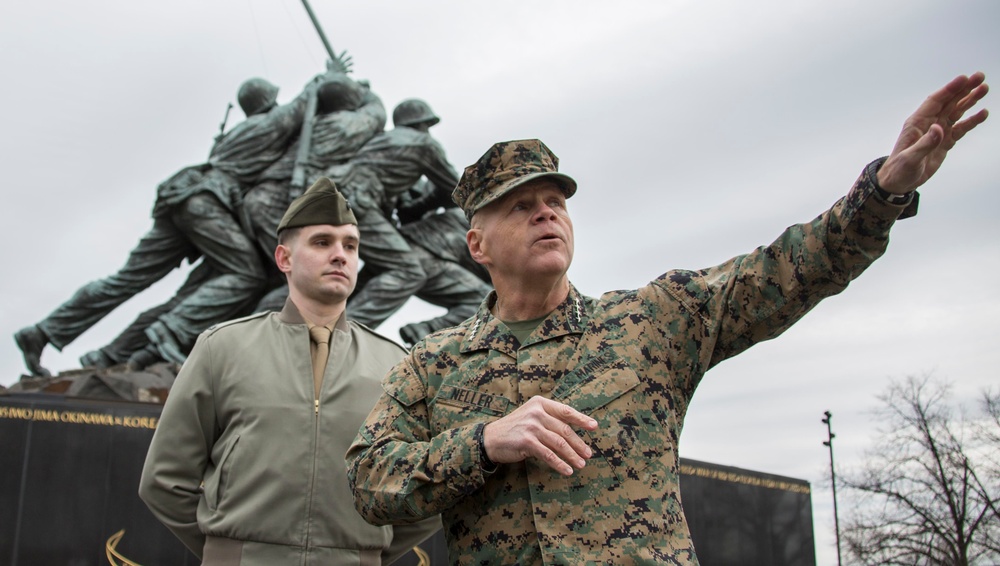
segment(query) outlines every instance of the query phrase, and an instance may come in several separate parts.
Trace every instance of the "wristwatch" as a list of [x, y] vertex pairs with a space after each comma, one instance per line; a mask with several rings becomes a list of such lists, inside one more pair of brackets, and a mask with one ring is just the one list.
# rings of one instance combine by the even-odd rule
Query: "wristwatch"
[[490, 459], [486, 451], [484, 437], [485, 424], [479, 424], [475, 432], [475, 438], [480, 455], [480, 467], [483, 472], [490, 474], [496, 471], [499, 466]]
[[887, 192], [879, 186], [877, 176], [878, 171], [888, 158], [883, 157], [870, 163], [867, 168], [867, 173], [874, 187], [876, 192], [881, 199], [887, 203], [900, 206], [909, 204], [913, 199], [915, 191], [911, 191], [903, 194], [898, 194]]

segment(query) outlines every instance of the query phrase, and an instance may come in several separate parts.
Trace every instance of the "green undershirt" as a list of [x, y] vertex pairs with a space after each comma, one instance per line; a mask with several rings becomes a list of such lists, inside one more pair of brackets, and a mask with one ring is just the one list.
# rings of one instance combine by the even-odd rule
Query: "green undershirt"
[[513, 335], [517, 338], [519, 343], [523, 343], [532, 333], [537, 327], [547, 316], [547, 315], [532, 320], [512, 322], [502, 321], [506, 325]]

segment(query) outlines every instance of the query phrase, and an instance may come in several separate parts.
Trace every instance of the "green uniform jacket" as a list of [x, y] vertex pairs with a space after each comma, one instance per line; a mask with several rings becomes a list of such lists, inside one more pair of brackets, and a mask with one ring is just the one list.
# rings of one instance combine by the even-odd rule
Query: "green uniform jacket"
[[315, 400], [308, 328], [290, 300], [281, 313], [261, 314], [217, 325], [200, 336], [170, 392], [146, 458], [138, 493], [155, 515], [207, 564], [275, 565], [280, 564], [377, 564], [399, 556], [440, 527], [439, 519], [397, 529], [368, 525], [355, 511], [346, 477], [344, 453], [381, 391], [379, 380], [406, 353], [400, 346], [342, 317], [336, 324], [319, 401]]
[[[698, 383], [709, 368], [758, 342], [776, 337], [824, 298], [837, 293], [885, 251], [889, 228], [904, 209], [881, 200], [866, 170], [847, 196], [811, 223], [789, 227], [774, 243], [707, 270], [670, 271], [638, 290], [608, 292], [599, 299], [584, 297], [575, 288], [522, 344], [489, 310], [496, 295], [486, 298], [477, 315], [457, 327], [431, 335], [394, 368], [383, 384], [385, 390], [348, 453], [349, 475], [359, 512], [374, 524], [421, 519], [441, 512], [453, 564], [656, 564], [693, 565], [698, 563], [680, 502], [678, 444], [686, 411]], [[596, 454], [584, 468], [565, 478], [534, 459], [502, 465], [491, 475], [484, 474], [474, 433], [479, 425], [506, 415], [535, 395], [559, 400], [598, 420], [596, 432], [579, 431]]]

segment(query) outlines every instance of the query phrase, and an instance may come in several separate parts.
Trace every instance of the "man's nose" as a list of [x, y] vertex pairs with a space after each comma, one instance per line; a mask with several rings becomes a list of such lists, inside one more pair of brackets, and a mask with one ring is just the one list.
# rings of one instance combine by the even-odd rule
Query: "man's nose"
[[554, 219], [556, 216], [555, 210], [546, 203], [541, 201], [537, 207], [535, 216], [537, 220], [550, 219]]
[[346, 260], [346, 254], [343, 246], [339, 245], [336, 245], [331, 248], [330, 259], [330, 263], [344, 263]]

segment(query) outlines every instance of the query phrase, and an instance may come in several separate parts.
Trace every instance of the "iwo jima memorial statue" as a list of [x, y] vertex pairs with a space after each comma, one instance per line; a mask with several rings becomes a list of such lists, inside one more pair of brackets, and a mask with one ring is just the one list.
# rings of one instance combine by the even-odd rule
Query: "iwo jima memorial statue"
[[[247, 119], [217, 137], [207, 162], [185, 167], [157, 187], [152, 227], [142, 236], [119, 272], [86, 284], [42, 320], [17, 332], [14, 336], [31, 377], [16, 389], [47, 386], [38, 378], [51, 378], [41, 359], [47, 344], [62, 349], [118, 306], [160, 280], [187, 259], [197, 263], [171, 300], [145, 311], [108, 344], [80, 357], [82, 368], [95, 370], [105, 382], [140, 379], [144, 370], [166, 362], [168, 367], [182, 364], [199, 334], [219, 322], [265, 310], [280, 310], [288, 291], [273, 261], [277, 224], [291, 201], [322, 175], [331, 179], [349, 200], [358, 219], [363, 244], [359, 251], [364, 264], [349, 309], [349, 317], [375, 329], [413, 296], [448, 310], [438, 318], [406, 324], [400, 330], [401, 339], [410, 345], [432, 331], [449, 326], [470, 317], [491, 288], [486, 270], [471, 259], [464, 240], [468, 222], [449, 196], [459, 178], [441, 146], [428, 131], [440, 120], [425, 101], [405, 99], [392, 110], [393, 129], [385, 130], [387, 116], [383, 103], [367, 82], [350, 79], [351, 58], [330, 51], [329, 70], [313, 79], [292, 102], [277, 105], [278, 87], [259, 77], [242, 83], [236, 98]], [[75, 370], [62, 379], [80, 380]]]
[[[285, 277], [274, 265], [277, 226], [290, 202], [320, 177], [329, 177], [347, 198], [359, 224], [362, 266], [347, 317], [375, 329], [413, 297], [445, 309], [439, 317], [402, 325], [399, 338], [410, 346], [429, 333], [472, 317], [492, 287], [485, 269], [470, 258], [465, 237], [469, 222], [450, 198], [459, 176], [430, 130], [440, 120], [428, 103], [418, 99], [403, 100], [392, 108], [392, 128], [376, 87], [351, 77], [351, 57], [334, 52], [306, 0], [302, 2], [329, 56], [326, 71], [314, 77], [290, 103], [278, 104], [278, 87], [262, 78], [251, 78], [240, 84], [236, 99], [246, 118], [227, 130], [225, 118], [206, 162], [183, 167], [156, 188], [151, 225], [116, 273], [85, 284], [43, 319], [14, 333], [28, 373], [0, 395], [0, 445], [4, 445], [7, 463], [0, 471], [0, 563], [147, 564], [197, 564], [197, 559], [151, 516], [135, 493], [145, 451], [174, 378], [201, 333], [217, 323], [263, 311], [280, 311], [288, 293]], [[689, 461], [682, 464], [685, 507], [695, 542], [729, 537], [730, 547], [698, 548], [703, 564], [815, 564], [808, 482]], [[193, 266], [171, 299], [144, 311], [109, 343], [80, 357], [81, 368], [52, 375], [43, 363], [46, 346], [62, 349], [115, 309], [179, 267], [186, 260]], [[400, 560], [400, 564], [446, 564], [448, 554], [440, 533]], [[690, 506], [703, 501], [704, 513]]]

